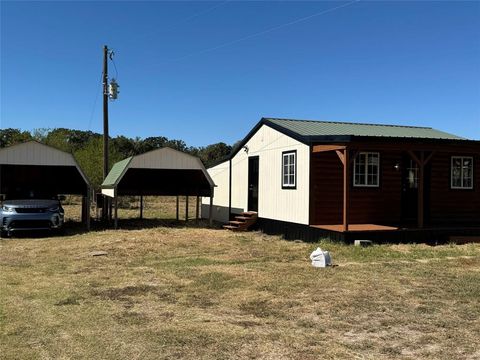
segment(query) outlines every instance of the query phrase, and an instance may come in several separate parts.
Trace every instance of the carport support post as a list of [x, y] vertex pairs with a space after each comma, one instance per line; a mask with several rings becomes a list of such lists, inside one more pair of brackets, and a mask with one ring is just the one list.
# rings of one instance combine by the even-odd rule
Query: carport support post
[[89, 187], [87, 194], [87, 202], [86, 211], [87, 219], [86, 217], [87, 223], [86, 222], [87, 227], [87, 231], [90, 231], [90, 203], [91, 199], [90, 197], [91, 191]]
[[212, 226], [213, 224], [213, 188], [211, 191], [210, 201], [209, 212], [209, 225]]
[[143, 219], [143, 195], [140, 195], [140, 219]]
[[176, 199], [176, 220], [179, 221], [179, 197], [177, 194]]
[[108, 209], [108, 220], [110, 224], [112, 221], [113, 213], [112, 209], [113, 205], [113, 203], [111, 199], [109, 199], [108, 204], [109, 204]]
[[196, 222], [200, 221], [199, 220], [199, 197], [197, 194], [196, 199]]
[[188, 215], [189, 205], [189, 198], [187, 194], [186, 197], [186, 204], [185, 217], [185, 221], [188, 222], [188, 218], [189, 214]]
[[91, 191], [90, 187], [87, 191], [87, 195], [86, 196], [82, 198], [82, 216], [86, 227], [87, 231], [90, 231], [90, 216], [91, 196]]
[[86, 196], [82, 196], [82, 200], [81, 215], [81, 222], [84, 224], [86, 224]]
[[114, 225], [115, 229], [118, 229], [118, 196], [115, 196], [114, 201], [115, 201], [114, 208]]

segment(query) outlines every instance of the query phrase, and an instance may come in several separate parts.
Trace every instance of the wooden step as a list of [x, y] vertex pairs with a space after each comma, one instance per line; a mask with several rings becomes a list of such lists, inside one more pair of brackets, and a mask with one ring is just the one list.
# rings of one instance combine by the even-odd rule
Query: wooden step
[[232, 221], [234, 220], [228, 222], [232, 225], [239, 225], [246, 224], [246, 222], [242, 221]]
[[231, 220], [228, 225], [224, 225], [223, 228], [228, 229], [234, 231], [247, 231], [250, 227], [256, 223], [258, 218], [258, 214], [256, 212], [248, 211], [235, 216], [235, 220]]
[[250, 220], [251, 218], [252, 217], [240, 216], [235, 216], [235, 219], [242, 220]]
[[225, 229], [234, 230], [238, 230], [239, 228], [238, 226], [228, 225], [223, 225], [224, 230]]

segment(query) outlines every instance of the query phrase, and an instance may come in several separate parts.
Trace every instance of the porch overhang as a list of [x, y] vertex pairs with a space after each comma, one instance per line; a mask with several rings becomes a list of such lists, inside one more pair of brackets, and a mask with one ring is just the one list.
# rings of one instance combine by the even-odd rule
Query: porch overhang
[[[445, 144], [434, 143], [429, 141], [410, 143], [389, 143], [381, 140], [373, 143], [359, 141], [331, 144], [332, 143], [311, 145], [311, 153], [315, 154], [334, 151], [337, 155], [343, 167], [343, 207], [342, 216], [343, 218], [342, 231], [349, 231], [349, 227], [354, 225], [349, 223], [351, 178], [350, 174], [352, 165], [355, 158], [360, 151], [401, 151], [408, 154], [418, 167], [419, 170], [418, 175], [417, 228], [424, 228], [424, 220], [425, 167], [432, 159], [438, 151], [444, 150]], [[457, 141], [463, 145], [461, 151], [478, 151], [478, 146], [469, 146], [465, 147], [465, 141]], [[468, 142], [472, 145], [477, 145], [473, 142]], [[335, 227], [338, 225], [325, 225]], [[372, 225], [374, 224], [362, 224], [365, 225]], [[377, 227], [382, 225], [373, 225]]]

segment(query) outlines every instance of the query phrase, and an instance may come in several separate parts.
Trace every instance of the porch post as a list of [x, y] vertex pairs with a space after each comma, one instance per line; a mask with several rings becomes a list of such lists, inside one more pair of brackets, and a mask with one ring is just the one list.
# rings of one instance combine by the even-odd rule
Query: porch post
[[189, 212], [188, 210], [189, 206], [189, 198], [187, 194], [186, 196], [186, 202], [185, 217], [185, 221], [188, 222]]
[[423, 228], [424, 224], [424, 168], [425, 166], [424, 151], [421, 151], [420, 155], [419, 168], [418, 191], [418, 226], [419, 228]]
[[344, 153], [344, 159], [343, 163], [344, 167], [343, 196], [343, 231], [348, 231], [349, 223], [349, 184], [350, 170], [349, 172], [350, 164], [348, 148], [345, 148]]
[[143, 199], [143, 195], [140, 195], [140, 219], [143, 219], [143, 206], [144, 208]]

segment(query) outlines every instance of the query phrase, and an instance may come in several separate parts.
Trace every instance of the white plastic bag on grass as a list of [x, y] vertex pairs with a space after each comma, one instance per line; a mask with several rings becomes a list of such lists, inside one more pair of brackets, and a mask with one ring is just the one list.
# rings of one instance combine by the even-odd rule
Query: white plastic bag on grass
[[312, 261], [312, 266], [317, 267], [322, 267], [331, 266], [332, 264], [331, 257], [328, 251], [324, 251], [320, 248], [319, 247], [311, 253], [310, 258]]

